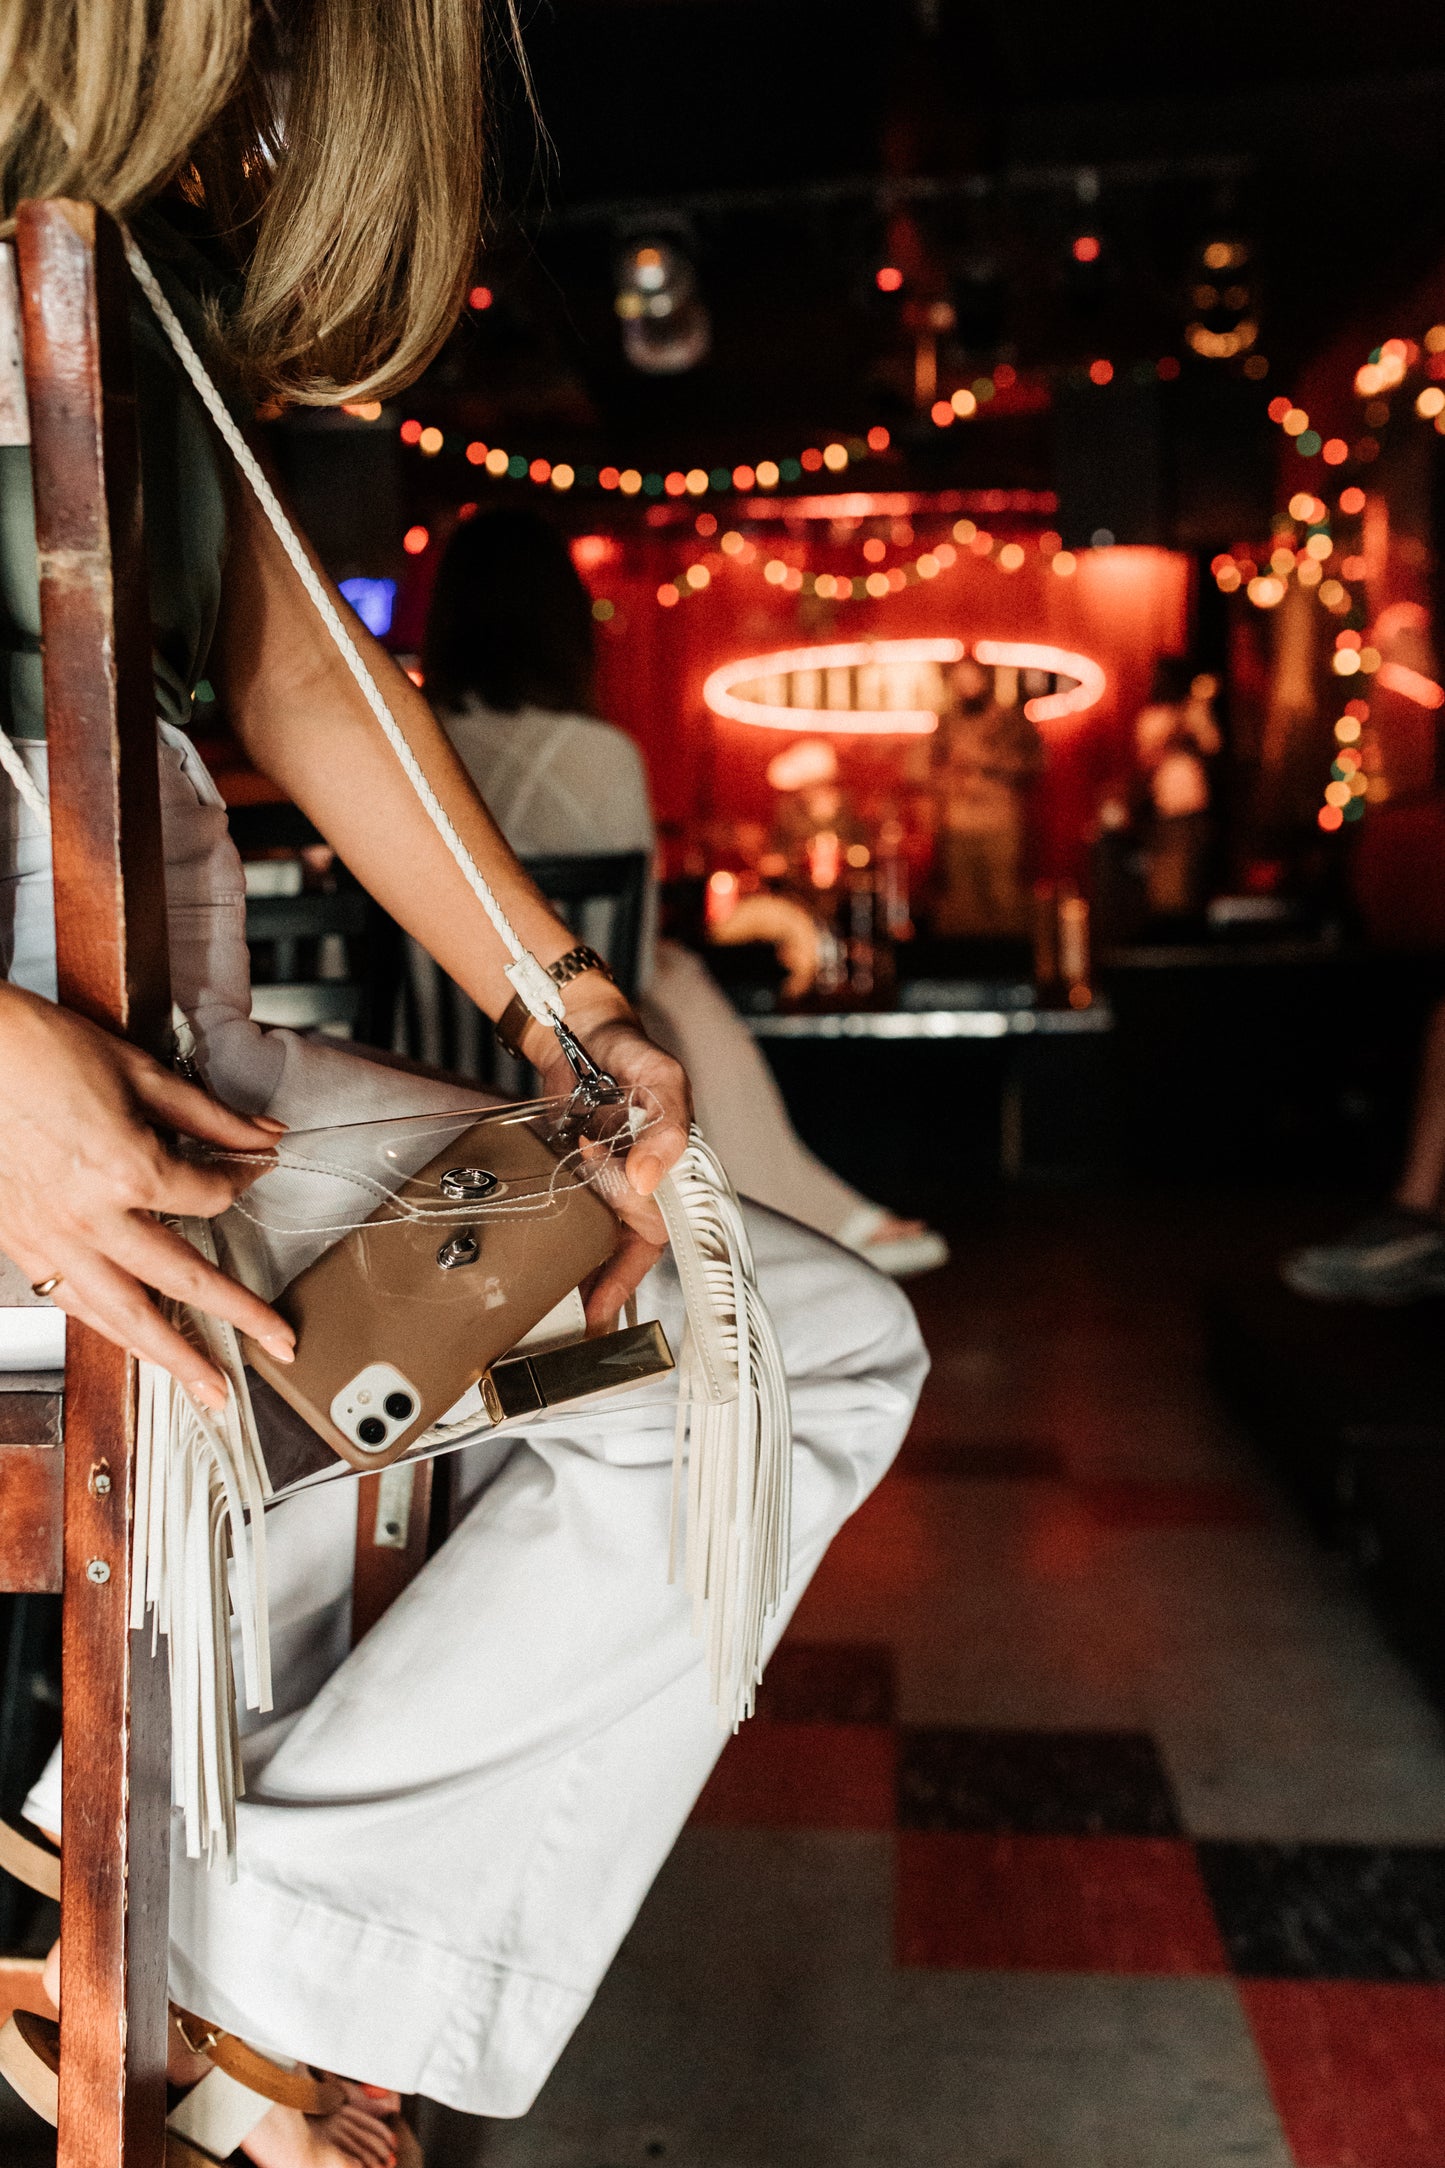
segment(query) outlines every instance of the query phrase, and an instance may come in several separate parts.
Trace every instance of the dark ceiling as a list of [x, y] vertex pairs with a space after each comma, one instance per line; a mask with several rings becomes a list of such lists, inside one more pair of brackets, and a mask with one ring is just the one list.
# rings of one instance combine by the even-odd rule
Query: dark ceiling
[[[976, 429], [933, 433], [916, 412], [913, 329], [919, 307], [946, 303], [955, 323], [938, 341], [942, 391], [1004, 361], [1049, 387], [1103, 355], [1138, 376], [1167, 354], [1184, 357], [1178, 407], [1252, 416], [1345, 323], [1369, 326], [1445, 251], [1445, 192], [1438, 151], [1445, 104], [1445, 10], [1420, 4], [1369, 9], [1341, 0], [1072, 5], [1012, 0], [991, 9], [937, 0], [552, 0], [523, 23], [545, 138], [539, 141], [511, 61], [499, 54], [492, 89], [497, 180], [482, 270], [496, 301], [466, 320], [413, 401], [430, 419], [556, 459], [735, 462], [886, 421], [913, 481], [1046, 483], [1054, 452], [1046, 416], [997, 412]], [[617, 252], [626, 239], [661, 231], [682, 241], [694, 261], [715, 334], [710, 358], [678, 378], [642, 376], [624, 361], [613, 306]], [[1221, 233], [1243, 240], [1268, 381], [1244, 380], [1241, 362], [1197, 361], [1182, 343], [1202, 243]], [[908, 265], [904, 292], [880, 296], [873, 275], [890, 260]], [[1081, 232], [1099, 239], [1099, 260], [1084, 270], [1070, 252]]]

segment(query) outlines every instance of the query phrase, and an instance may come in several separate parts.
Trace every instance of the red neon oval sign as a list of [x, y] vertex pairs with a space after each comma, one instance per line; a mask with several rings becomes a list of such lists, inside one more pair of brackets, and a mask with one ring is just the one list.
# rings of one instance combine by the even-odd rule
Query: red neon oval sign
[[[703, 697], [710, 710], [721, 718], [763, 728], [791, 731], [806, 729], [826, 735], [929, 735], [938, 729], [938, 711], [923, 705], [867, 708], [787, 703], [758, 697], [747, 689], [805, 672], [812, 675], [863, 668], [957, 663], [970, 651], [962, 640], [953, 638], [883, 640], [797, 648], [731, 661], [714, 670], [704, 683]], [[1011, 666], [1074, 680], [1068, 688], [1028, 699], [1024, 712], [1036, 724], [1082, 715], [1097, 704], [1107, 687], [1105, 672], [1093, 658], [1045, 643], [983, 640], [972, 645], [973, 657], [984, 667]]]

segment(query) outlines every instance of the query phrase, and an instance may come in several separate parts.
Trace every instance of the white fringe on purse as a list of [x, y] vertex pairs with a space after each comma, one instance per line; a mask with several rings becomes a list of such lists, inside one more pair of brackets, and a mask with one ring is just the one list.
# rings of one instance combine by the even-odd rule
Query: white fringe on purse
[[[238, 1735], [231, 1624], [239, 1626], [246, 1706], [264, 1712], [272, 1706], [265, 1547], [265, 1504], [272, 1487], [258, 1441], [236, 1333], [228, 1323], [182, 1303], [166, 1302], [166, 1315], [227, 1377], [232, 1389], [224, 1410], [214, 1414], [198, 1405], [184, 1386], [158, 1365], [143, 1359], [139, 1367], [131, 1628], [140, 1629], [151, 1616], [153, 1637], [167, 1639], [172, 1719], [172, 1797], [183, 1813], [187, 1855], [225, 1864], [234, 1876], [235, 1804], [244, 1787]], [[218, 1257], [208, 1221], [189, 1217], [172, 1223], [213, 1266]]]
[[[695, 1128], [682, 1160], [657, 1191], [683, 1289], [688, 1323], [681, 1352], [669, 1579], [675, 1578], [681, 1527], [683, 1579], [706, 1650], [713, 1700], [729, 1726], [752, 1714], [766, 1622], [786, 1590], [790, 1547], [791, 1417], [782, 1350], [759, 1289], [738, 1198], [720, 1162]], [[233, 1388], [225, 1411], [212, 1416], [158, 1365], [140, 1362], [132, 1627], [151, 1621], [168, 1646], [172, 1703], [174, 1796], [183, 1813], [188, 1853], [234, 1869], [235, 1802], [243, 1788], [230, 1626], [239, 1625], [246, 1706], [263, 1711], [271, 1707], [263, 1508], [270, 1489], [233, 1328], [187, 1305], [167, 1305], [168, 1313], [225, 1374]], [[139, 248], [126, 234], [129, 266], [409, 780], [511, 959], [505, 974], [533, 1017], [562, 1034], [562, 995], [523, 944], [440, 802], [267, 480]], [[0, 764], [33, 811], [47, 812], [41, 792], [0, 730]], [[180, 1229], [212, 1263], [216, 1253], [207, 1222], [186, 1220]]]
[[688, 1325], [680, 1354], [669, 1578], [676, 1577], [678, 1524], [685, 1497], [684, 1583], [693, 1600], [695, 1627], [705, 1640], [714, 1702], [734, 1727], [753, 1712], [766, 1620], [775, 1611], [788, 1583], [791, 1507], [791, 1416], [785, 1370], [774, 1324], [757, 1286], [751, 1248], [737, 1197], [720, 1162], [694, 1126], [686, 1154], [657, 1192], [683, 1290]]

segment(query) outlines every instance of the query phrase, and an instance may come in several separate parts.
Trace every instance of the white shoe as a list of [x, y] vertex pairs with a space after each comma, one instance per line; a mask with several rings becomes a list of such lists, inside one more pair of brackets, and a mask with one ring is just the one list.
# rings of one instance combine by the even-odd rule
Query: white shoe
[[905, 1223], [909, 1231], [889, 1237], [881, 1232], [896, 1217], [880, 1205], [859, 1206], [845, 1221], [834, 1238], [843, 1245], [852, 1249], [885, 1275], [900, 1279], [935, 1270], [948, 1262], [950, 1254], [947, 1242], [938, 1232], [920, 1223]]

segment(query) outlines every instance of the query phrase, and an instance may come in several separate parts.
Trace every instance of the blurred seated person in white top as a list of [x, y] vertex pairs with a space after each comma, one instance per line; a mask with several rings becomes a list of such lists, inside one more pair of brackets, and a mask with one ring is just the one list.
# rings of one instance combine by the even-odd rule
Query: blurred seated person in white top
[[[432, 602], [423, 656], [426, 691], [453, 744], [513, 849], [522, 857], [655, 852], [655, 830], [646, 770], [637, 746], [622, 730], [592, 715], [594, 657], [591, 603], [561, 534], [529, 511], [501, 509], [460, 524], [446, 549]], [[930, 1269], [946, 1261], [948, 1247], [934, 1231], [871, 1202], [830, 1171], [796, 1136], [774, 1078], [746, 1027], [697, 955], [657, 935], [657, 883], [649, 878], [636, 994], [639, 1008], [660, 1044], [686, 1057], [700, 1126], [741, 1192], [844, 1244], [896, 1277]]]
[[1211, 706], [1218, 685], [1212, 677], [1193, 675], [1185, 658], [1165, 655], [1157, 661], [1149, 703], [1139, 712], [1135, 724], [1136, 748], [1151, 806], [1146, 855], [1148, 903], [1152, 914], [1161, 917], [1193, 916], [1203, 909], [1212, 830], [1209, 761], [1219, 752], [1222, 740]]

